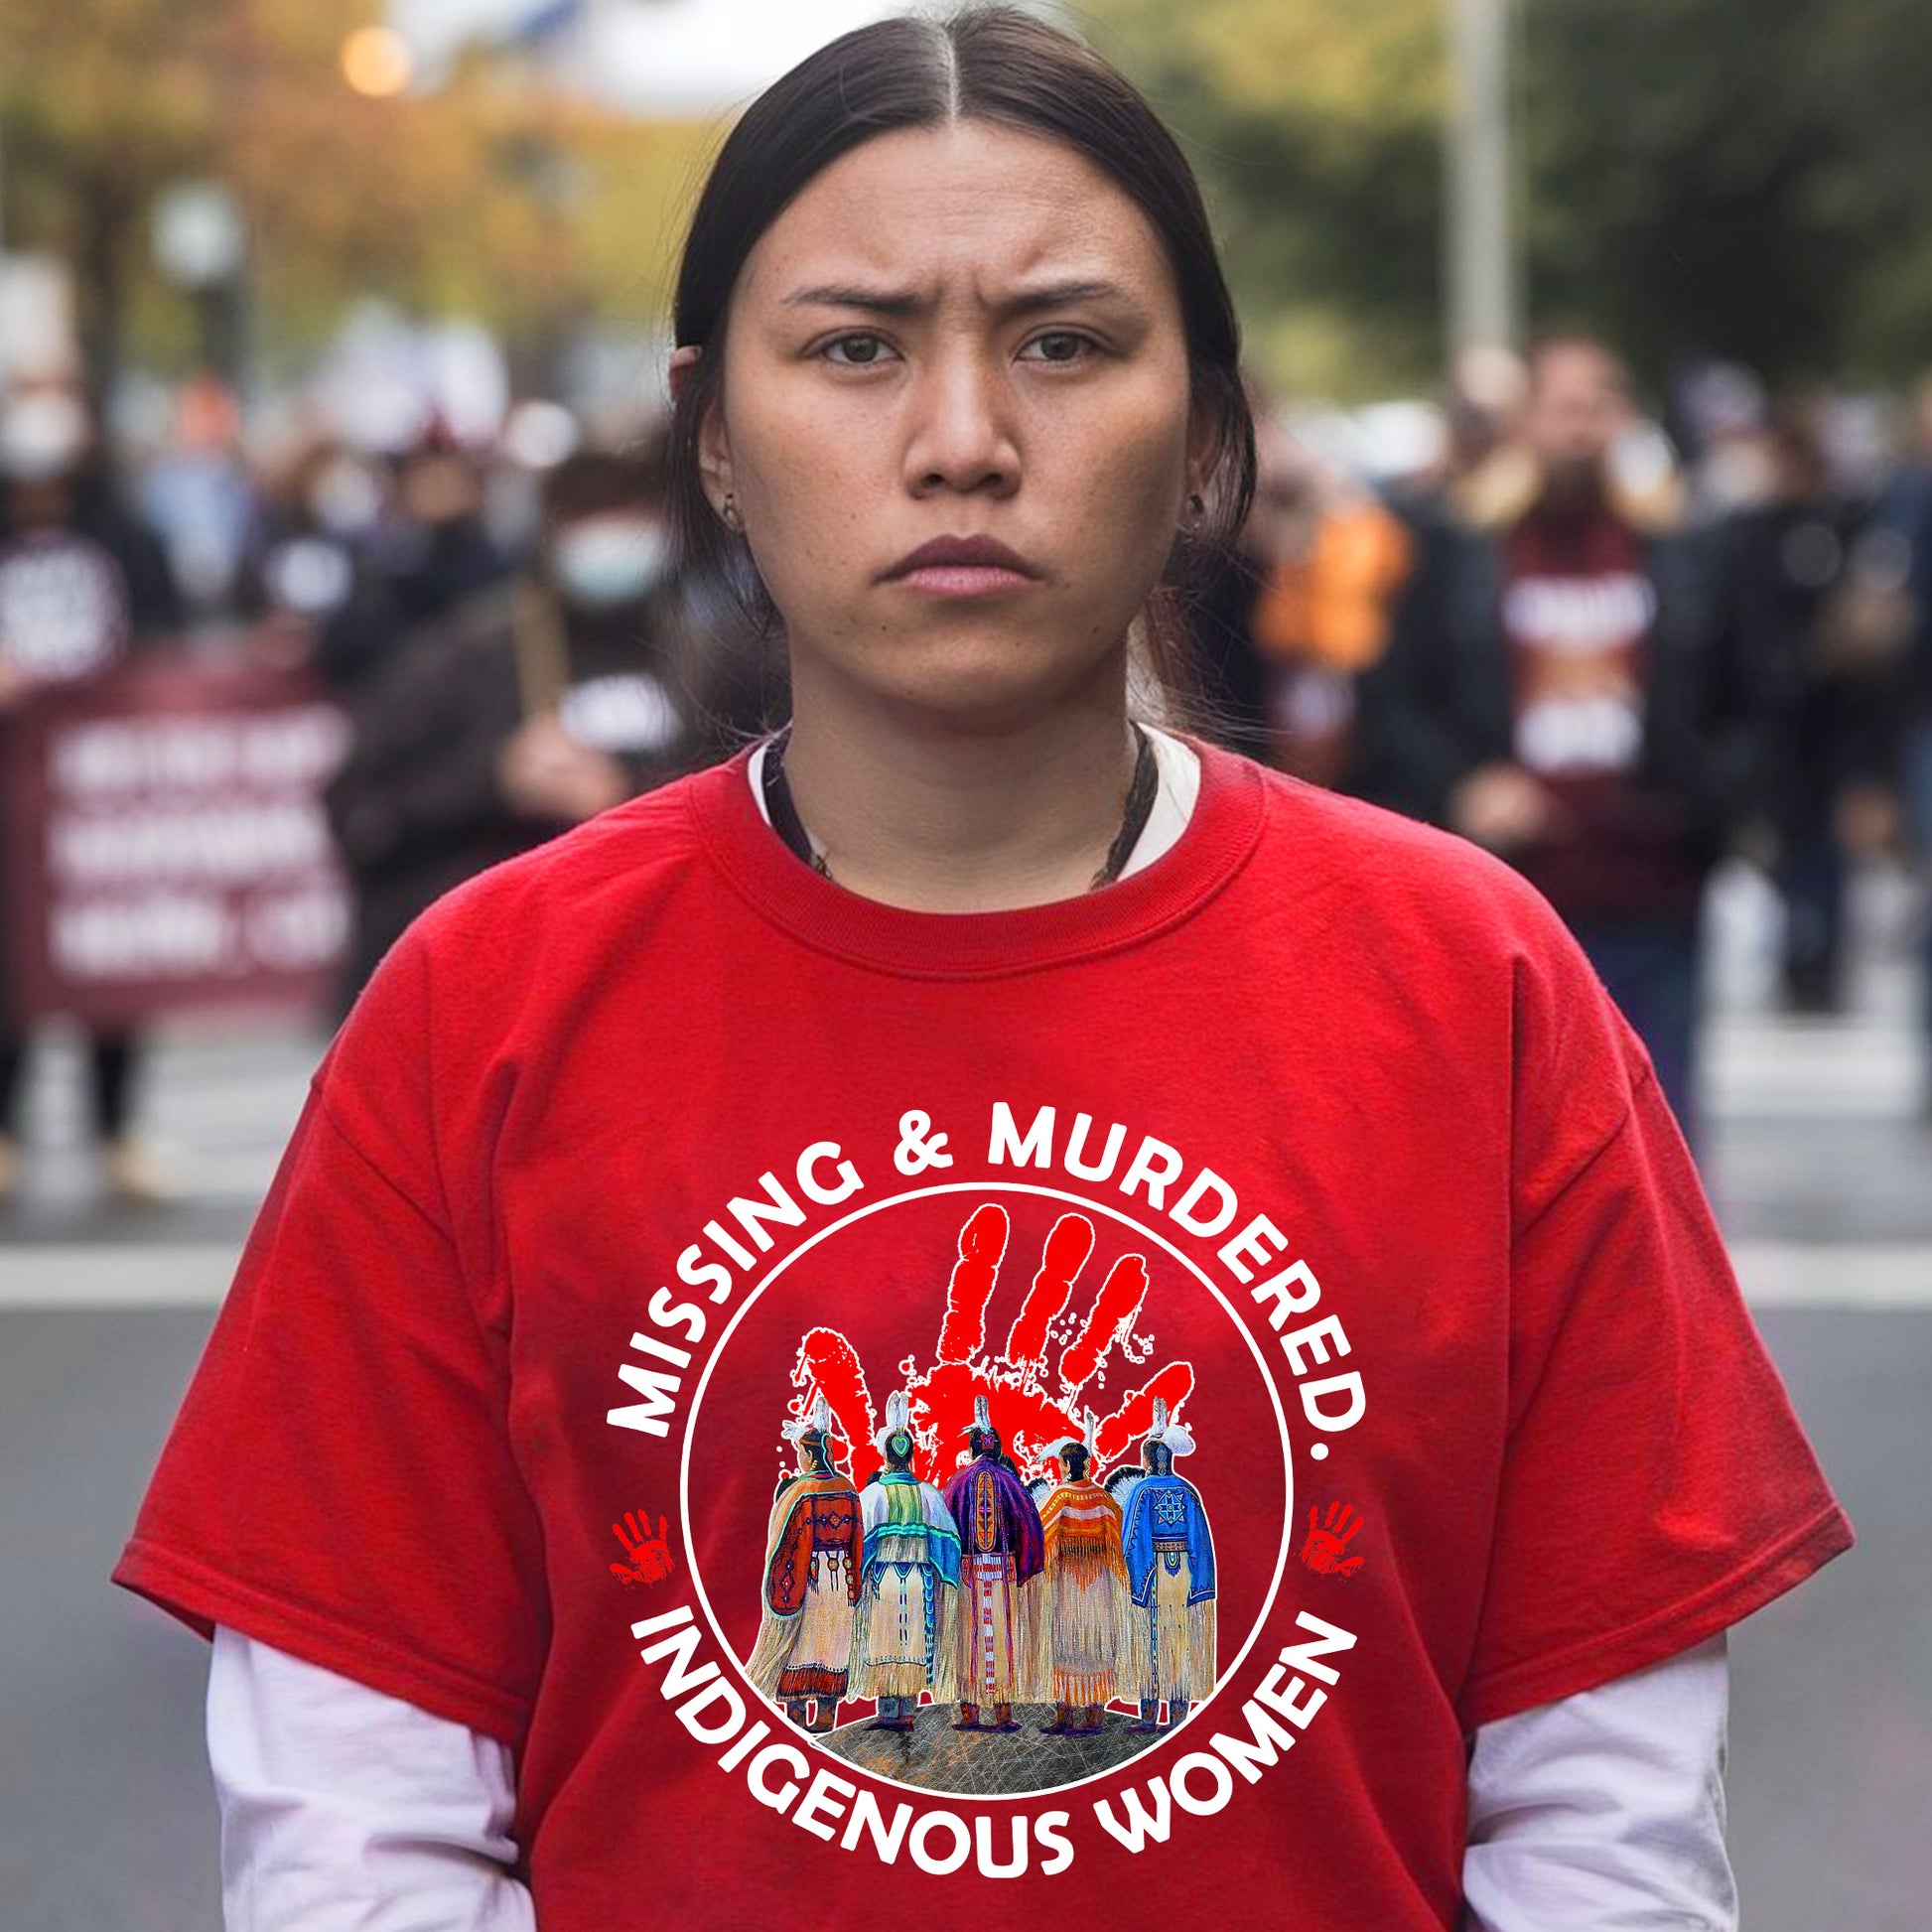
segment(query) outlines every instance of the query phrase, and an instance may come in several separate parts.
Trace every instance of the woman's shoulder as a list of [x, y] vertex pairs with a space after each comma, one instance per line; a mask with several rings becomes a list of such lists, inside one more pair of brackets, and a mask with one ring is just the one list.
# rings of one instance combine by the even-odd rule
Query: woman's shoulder
[[536, 1037], [567, 1024], [579, 1001], [650, 952], [653, 972], [681, 957], [677, 947], [648, 949], [651, 935], [675, 929], [713, 885], [691, 803], [694, 791], [730, 776], [716, 767], [675, 780], [470, 878], [420, 912], [379, 963], [324, 1060], [336, 1092], [355, 1084], [351, 1072], [392, 1058], [411, 1037], [430, 1044], [447, 1079], [495, 1066], [511, 1041], [533, 1028]]
[[1303, 1004], [1333, 993], [1351, 1019], [1378, 1028], [1377, 1037], [1434, 1055], [1439, 1083], [1465, 1076], [1482, 1086], [1495, 1065], [1507, 1063], [1516, 1089], [1531, 1095], [1570, 1140], [1612, 1124], [1645, 1074], [1646, 1051], [1613, 1005], [1584, 947], [1540, 891], [1506, 861], [1465, 839], [1369, 803], [1273, 772], [1259, 773], [1267, 798], [1266, 822], [1245, 886], [1252, 892], [1250, 921], [1298, 980]]
[[1265, 798], [1263, 829], [1254, 855], [1262, 886], [1272, 898], [1302, 919], [1345, 920], [1352, 940], [1366, 946], [1384, 938], [1408, 948], [1433, 942], [1479, 958], [1568, 951], [1574, 944], [1556, 911], [1528, 879], [1502, 859], [1460, 836], [1387, 808], [1260, 765], [1250, 765]]
[[648, 911], [653, 901], [688, 885], [704, 846], [694, 807], [701, 791], [731, 781], [732, 766], [718, 765], [696, 770], [623, 802], [534, 848], [487, 868], [439, 898], [416, 922], [416, 939], [433, 954], [503, 942], [527, 944], [554, 930], [584, 934], [587, 926], [613, 920], [628, 924]]

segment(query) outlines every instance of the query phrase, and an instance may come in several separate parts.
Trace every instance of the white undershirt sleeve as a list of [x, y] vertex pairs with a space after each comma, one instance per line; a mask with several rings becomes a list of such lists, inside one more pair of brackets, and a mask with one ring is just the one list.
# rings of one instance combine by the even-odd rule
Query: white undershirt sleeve
[[[531, 1897], [506, 1869], [514, 1859], [512, 1753], [496, 1741], [226, 1629], [216, 1630], [208, 1700], [208, 1744], [222, 1811], [223, 1897], [227, 1932], [535, 1932]], [[1737, 1932], [1736, 1897], [1725, 1846], [1724, 1755], [1727, 1693], [1725, 1639], [1721, 1636], [1662, 1665], [1478, 1728], [1468, 1774], [1468, 1841], [1462, 1873], [1470, 1932]]]
[[222, 1896], [227, 1932], [535, 1932], [529, 1891], [512, 1876], [514, 1796], [512, 1753], [502, 1743], [220, 1626], [214, 1634], [207, 1703], [207, 1743], [221, 1814]]
[[1726, 1639], [1721, 1634], [1702, 1645], [1602, 1686], [1478, 1727], [1469, 1767], [1467, 1841], [1463, 1871], [1467, 1932], [1737, 1932], [1737, 1901], [1725, 1845], [1725, 1763], [1727, 1688]]

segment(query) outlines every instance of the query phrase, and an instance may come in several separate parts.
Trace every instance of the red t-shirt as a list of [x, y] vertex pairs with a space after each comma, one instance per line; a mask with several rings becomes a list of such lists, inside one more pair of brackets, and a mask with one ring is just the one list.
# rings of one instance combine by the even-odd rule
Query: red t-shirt
[[[864, 900], [802, 866], [759, 818], [741, 759], [627, 804], [453, 893], [394, 949], [325, 1059], [116, 1578], [203, 1627], [217, 1621], [517, 1746], [520, 1842], [544, 1932], [779, 1922], [861, 1926], [944, 1912], [1106, 1932], [1278, 1907], [1300, 1927], [1393, 1932], [1457, 1923], [1467, 1735], [1478, 1724], [1599, 1684], [1702, 1641], [1795, 1584], [1852, 1540], [1746, 1315], [1692, 1165], [1639, 1045], [1547, 904], [1507, 867], [1446, 835], [1203, 748], [1200, 801], [1178, 845], [1138, 875], [1071, 901], [996, 914], [923, 914]], [[1045, 1449], [1093, 1412], [1103, 1479], [1139, 1465], [1158, 1394], [1195, 1445], [1125, 1518], [1128, 1616], [1194, 1688], [1181, 1728], [1131, 1732], [1136, 1687], [1121, 1685], [1098, 1737], [1040, 1735], [1051, 1707], [1021, 1705], [1022, 1730], [955, 1732], [951, 1704], [924, 1706], [910, 1734], [870, 1729], [871, 1704], [846, 1699], [829, 1737], [796, 1726], [747, 1679], [778, 1563], [806, 1604], [767, 1659], [826, 1685], [869, 1644], [984, 1627], [986, 1669], [1022, 1668], [1034, 1625], [1105, 1668], [1120, 1629], [1050, 1567], [1036, 1579], [916, 1488], [901, 1511], [864, 1504], [892, 1392], [910, 1395], [918, 1476], [940, 1491], [964, 1460], [976, 1394], [1040, 1498], [1060, 1474]], [[835, 1459], [862, 1497], [866, 1589], [849, 1601], [851, 1545], [773, 1510], [820, 1393], [843, 1435]], [[1002, 1547], [1032, 1547], [1010, 1489]], [[948, 1582], [945, 1523], [965, 1545]]]

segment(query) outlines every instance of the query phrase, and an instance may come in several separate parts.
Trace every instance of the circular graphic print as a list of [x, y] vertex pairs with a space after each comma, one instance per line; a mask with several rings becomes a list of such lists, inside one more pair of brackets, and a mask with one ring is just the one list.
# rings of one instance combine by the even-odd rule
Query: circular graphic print
[[876, 1202], [830, 1226], [774, 1267], [735, 1311], [695, 1392], [681, 1479], [691, 1574], [710, 1626], [769, 1707], [817, 1746], [886, 1782], [976, 1797], [1020, 1797], [1100, 1777], [1157, 1745], [1209, 1700], [1246, 1654], [1278, 1587], [1290, 1540], [1292, 1485], [1284, 1412], [1255, 1342], [1208, 1277], [1164, 1237], [1104, 1202], [1046, 1186], [949, 1183]]

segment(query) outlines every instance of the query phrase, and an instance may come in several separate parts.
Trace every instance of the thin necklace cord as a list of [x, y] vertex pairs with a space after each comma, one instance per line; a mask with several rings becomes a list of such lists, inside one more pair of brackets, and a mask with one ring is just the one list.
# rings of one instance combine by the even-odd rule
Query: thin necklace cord
[[[1137, 723], [1132, 726], [1137, 744], [1136, 759], [1121, 824], [1102, 865], [1091, 880], [1089, 891], [1116, 882], [1145, 831], [1159, 792], [1159, 765], [1150, 737]], [[833, 877], [822, 853], [814, 847], [797, 811], [784, 770], [783, 759], [790, 733], [788, 725], [767, 743], [761, 773], [762, 794], [771, 826], [790, 851], [824, 878]]]

